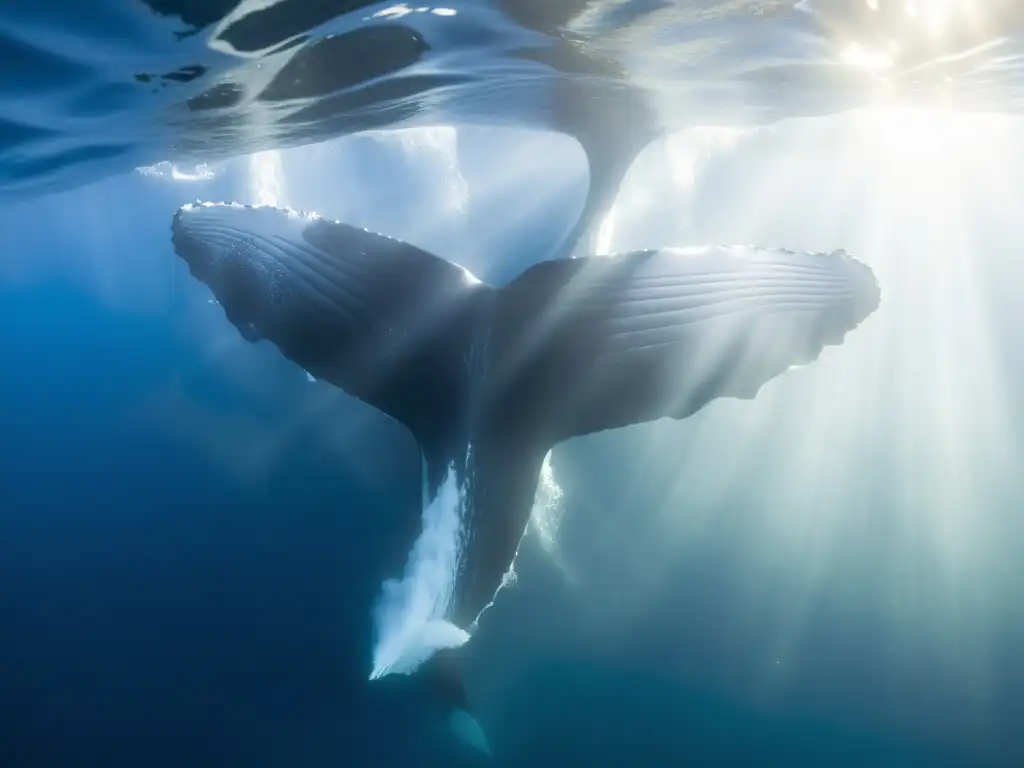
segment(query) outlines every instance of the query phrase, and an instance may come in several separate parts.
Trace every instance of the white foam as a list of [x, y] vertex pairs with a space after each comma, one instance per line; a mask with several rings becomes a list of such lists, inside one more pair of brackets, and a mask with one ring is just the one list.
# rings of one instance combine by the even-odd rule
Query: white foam
[[461, 551], [464, 493], [457, 480], [454, 469], [450, 467], [439, 491], [423, 511], [423, 531], [413, 546], [402, 580], [390, 579], [383, 584], [382, 592], [374, 609], [376, 640], [370, 679], [377, 679], [390, 674], [410, 674], [438, 650], [461, 646], [470, 638], [468, 633], [446, 619], [453, 599]]
[[542, 546], [548, 554], [554, 557], [558, 549], [558, 533], [564, 512], [563, 492], [555, 477], [551, 461], [551, 453], [549, 450], [543, 461], [531, 514], [531, 524], [540, 538]]

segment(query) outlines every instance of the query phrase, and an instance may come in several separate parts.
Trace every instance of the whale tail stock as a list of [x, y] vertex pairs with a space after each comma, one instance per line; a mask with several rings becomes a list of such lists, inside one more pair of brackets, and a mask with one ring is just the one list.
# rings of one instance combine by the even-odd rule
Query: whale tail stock
[[[795, 365], [812, 362], [827, 345], [837, 344], [879, 305], [879, 288], [870, 269], [842, 252], [815, 254], [748, 247], [670, 248], [537, 263], [505, 287], [485, 286], [458, 266], [407, 243], [318, 217], [270, 207], [202, 204], [180, 208], [171, 227], [175, 248], [195, 276], [211, 288], [228, 318], [248, 340], [266, 339], [316, 379], [326, 380], [407, 425], [423, 449], [429, 483], [436, 489], [451, 458], [473, 443], [472, 542], [460, 567], [465, 575], [450, 619], [465, 630], [492, 598], [526, 528], [544, 455], [558, 442], [581, 435], [667, 417], [683, 419], [718, 397], [752, 398], [765, 382]], [[453, 727], [472, 743], [474, 727], [452, 652], [442, 652], [422, 670], [453, 710]]]

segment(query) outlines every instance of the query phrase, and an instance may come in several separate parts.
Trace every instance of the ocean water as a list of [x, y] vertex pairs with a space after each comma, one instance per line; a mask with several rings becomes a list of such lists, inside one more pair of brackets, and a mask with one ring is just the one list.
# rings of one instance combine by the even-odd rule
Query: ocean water
[[[0, 536], [0, 766], [47, 766], [680, 765], [1014, 766], [1024, 763], [1024, 604], [1021, 600], [1024, 408], [1016, 386], [1024, 372], [1020, 195], [1024, 126], [1018, 117], [1022, 11], [1007, 2], [463, 2], [423, 7], [388, 3], [0, 3]], [[269, 344], [247, 344], [173, 252], [169, 226], [176, 207], [195, 199], [291, 204], [410, 241], [500, 283], [540, 260], [568, 252], [736, 242], [812, 250], [848, 249], [875, 269], [884, 293], [878, 313], [813, 364], [769, 382], [754, 401], [717, 401], [694, 417], [597, 434], [555, 447], [548, 486], [517, 560], [515, 584], [502, 591], [462, 658], [467, 691], [494, 753], [488, 761], [454, 741], [436, 704], [413, 676], [371, 681], [373, 608], [384, 580], [403, 571], [408, 510], [421, 508], [420, 451], [400, 426], [286, 363]]]

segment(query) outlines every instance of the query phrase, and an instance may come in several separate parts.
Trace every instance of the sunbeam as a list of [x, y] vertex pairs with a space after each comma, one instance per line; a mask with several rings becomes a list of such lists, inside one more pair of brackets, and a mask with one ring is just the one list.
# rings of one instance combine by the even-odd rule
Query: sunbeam
[[254, 154], [249, 157], [250, 197], [258, 204], [275, 206], [288, 204], [285, 198], [285, 180], [280, 151], [274, 149]]
[[[1021, 437], [1003, 375], [1005, 351], [987, 304], [992, 276], [1000, 271], [1001, 236], [975, 224], [979, 209], [1010, 217], [1014, 172], [1005, 161], [1020, 150], [1021, 123], [1005, 117], [878, 108], [835, 118], [799, 121], [749, 132], [701, 166], [695, 176], [693, 237], [700, 242], [755, 242], [824, 251], [841, 245], [873, 266], [883, 287], [882, 307], [858, 332], [807, 369], [790, 372], [765, 386], [754, 403], [722, 402], [684, 423], [662, 423], [577, 442], [586, 456], [603, 444], [617, 463], [618, 491], [599, 481], [590, 495], [573, 481], [595, 458], [566, 465], [569, 515], [591, 520], [593, 540], [582, 546], [615, 577], [588, 570], [589, 586], [605, 594], [589, 631], [634, 627], [670, 593], [687, 594], [697, 586], [677, 581], [689, 554], [713, 547], [730, 586], [719, 589], [720, 633], [735, 662], [723, 675], [746, 696], [773, 706], [823, 670], [807, 666], [808, 627], [837, 612], [860, 623], [873, 661], [898, 691], [925, 662], [941, 670], [941, 695], [962, 711], [961, 727], [970, 738], [982, 739], [994, 715], [991, 649], [1000, 618], [994, 605], [1012, 598], [1015, 549], [1004, 537], [1023, 533], [1011, 502], [1021, 494]], [[631, 174], [610, 217], [616, 223], [605, 248], [645, 219], [642, 207], [623, 215], [639, 189], [650, 195], [650, 175]], [[687, 677], [703, 677], [702, 653], [682, 644], [674, 663]], [[907, 711], [885, 710], [879, 716], [918, 729], [930, 726]], [[839, 707], [854, 713], [861, 705], [849, 700]], [[652, 508], [638, 518], [636, 506]]]
[[[827, 349], [813, 365], [787, 372], [763, 387], [754, 401], [718, 401], [684, 422], [665, 421], [570, 441], [546, 457], [530, 523], [536, 541], [568, 577], [585, 634], [617, 647], [635, 642], [635, 627], [668, 621], [667, 651], [649, 660], [692, 680], [715, 682], [764, 707], [785, 708], [798, 691], [850, 673], [825, 667], [814, 647], [827, 642], [829, 618], [856, 630], [866, 672], [899, 701], [925, 668], [937, 670], [934, 695], [956, 709], [961, 736], [982, 741], [996, 716], [994, 644], [1001, 620], [995, 607], [1008, 599], [1020, 571], [1006, 537], [1022, 530], [1011, 509], [1020, 489], [1022, 438], [1005, 383], [1007, 328], [993, 325], [992, 280], [1006, 269], [1007, 246], [977, 221], [994, 221], [997, 232], [1010, 232], [1012, 188], [1022, 136], [1020, 122], [1003, 116], [881, 106], [836, 117], [796, 120], [763, 129], [691, 129], [654, 144], [635, 162], [601, 228], [597, 249], [605, 255], [644, 247], [752, 244], [816, 252], [844, 249], [872, 266], [882, 287], [882, 306], [839, 347]], [[506, 156], [467, 160], [453, 127], [384, 133], [248, 158], [243, 201], [310, 209], [432, 249], [497, 283], [546, 255], [522, 232], [524, 220], [544, 227], [558, 209], [569, 219], [579, 208], [555, 206], [581, 175], [573, 142], [520, 135]], [[247, 444], [234, 471], [259, 474], [311, 425], [331, 425], [331, 450], [369, 478], [373, 469], [357, 445], [381, 420], [352, 402], [338, 423], [340, 396], [295, 374], [289, 388], [309, 393], [290, 421], [255, 430], [238, 423], [208, 442], [207, 454], [222, 455], [228, 430]], [[221, 335], [204, 330], [208, 354], [250, 395], [269, 396], [258, 375], [275, 353], [243, 344], [225, 323]], [[851, 720], [867, 717], [925, 731], [930, 726], [904, 707], [857, 699], [857, 687], [835, 684], [821, 704]], [[686, 628], [695, 612], [716, 628], [715, 648], [696, 646]], [[700, 603], [705, 589], [715, 597], [712, 613]], [[713, 552], [715, 572], [698, 570]], [[383, 172], [390, 185], [368, 183]], [[676, 600], [679, 615], [664, 615]], [[730, 664], [711, 662], [727, 652]]]

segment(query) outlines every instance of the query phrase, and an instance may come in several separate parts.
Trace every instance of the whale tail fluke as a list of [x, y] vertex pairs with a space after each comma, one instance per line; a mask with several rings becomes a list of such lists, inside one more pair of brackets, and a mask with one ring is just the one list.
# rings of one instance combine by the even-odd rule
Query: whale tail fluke
[[[448, 461], [472, 444], [471, 531], [459, 562], [459, 591], [444, 618], [467, 630], [499, 586], [527, 526], [544, 456], [555, 444], [577, 436], [663, 418], [684, 419], [718, 397], [753, 398], [764, 383], [792, 367], [814, 361], [826, 346], [837, 344], [878, 306], [881, 292], [870, 269], [841, 251], [813, 254], [745, 246], [655, 249], [615, 255], [540, 262], [503, 287], [485, 286], [460, 267], [409, 244], [317, 216], [263, 206], [204, 204], [185, 206], [173, 217], [173, 246], [195, 276], [209, 286], [231, 322], [249, 340], [266, 339], [315, 379], [329, 382], [405, 424], [422, 446], [430, 486], [440, 488]], [[463, 740], [485, 750], [487, 741], [471, 713], [451, 651], [442, 651], [422, 665], [451, 712], [450, 723]]]
[[796, 365], [812, 362], [826, 346], [836, 344], [879, 306], [879, 288], [871, 269], [840, 251], [813, 254], [753, 246], [666, 248], [594, 257], [539, 262], [506, 286], [486, 286], [460, 267], [408, 243], [308, 214], [265, 206], [202, 204], [180, 208], [172, 224], [173, 245], [197, 278], [208, 284], [229, 319], [249, 340], [266, 339], [314, 378], [331, 383], [408, 426], [428, 457], [450, 455], [468, 436], [498, 445], [506, 459], [491, 463], [494, 473], [516, 464], [534, 466], [559, 440], [661, 418], [685, 418], [717, 397], [752, 398], [766, 381]]

